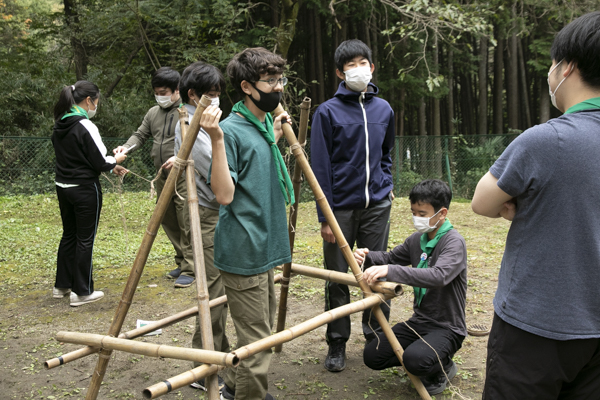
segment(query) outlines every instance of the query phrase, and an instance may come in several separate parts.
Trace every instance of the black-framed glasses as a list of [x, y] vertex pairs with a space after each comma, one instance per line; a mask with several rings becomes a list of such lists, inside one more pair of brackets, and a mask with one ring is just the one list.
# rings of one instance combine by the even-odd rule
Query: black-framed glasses
[[288, 78], [287, 77], [283, 77], [279, 79], [273, 78], [271, 78], [267, 80], [257, 80], [259, 81], [268, 83], [271, 87], [275, 87], [278, 83], [282, 85], [282, 86], [286, 86], [288, 82]]

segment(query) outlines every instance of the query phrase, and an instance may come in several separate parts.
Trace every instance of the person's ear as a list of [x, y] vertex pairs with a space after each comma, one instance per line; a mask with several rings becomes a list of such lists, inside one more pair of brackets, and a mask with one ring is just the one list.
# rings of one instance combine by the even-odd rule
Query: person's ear
[[445, 207], [443, 207], [440, 213], [442, 215], [441, 219], [443, 220], [447, 217], [448, 211], [449, 210]]
[[242, 91], [247, 95], [251, 96], [252, 92], [252, 84], [245, 80], [243, 80], [240, 85], [241, 85]]
[[345, 74], [338, 69], [336, 69], [336, 74], [339, 79], [344, 80], [345, 80]]
[[196, 97], [195, 96], [195, 90], [193, 89], [188, 89], [188, 98]]
[[374, 71], [375, 67], [374, 63], [371, 63], [371, 70], [370, 68], [371, 75]]
[[562, 74], [564, 78], [568, 77], [571, 74], [576, 67], [576, 64], [574, 60], [567, 64], [566, 69], [565, 67]]

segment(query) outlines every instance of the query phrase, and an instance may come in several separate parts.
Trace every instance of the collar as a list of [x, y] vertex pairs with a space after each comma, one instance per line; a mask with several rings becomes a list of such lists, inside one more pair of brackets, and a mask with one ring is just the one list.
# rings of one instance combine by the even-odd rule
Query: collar
[[566, 109], [565, 114], [568, 114], [586, 110], [593, 110], [600, 109], [600, 97], [594, 97], [596, 98], [591, 98], [583, 101], [574, 105], [567, 110]]
[[344, 80], [339, 85], [335, 97], [341, 98], [341, 100], [358, 102], [359, 97], [364, 94], [363, 101], [369, 101], [374, 97], [378, 95], [379, 91], [378, 87], [371, 82], [368, 84], [366, 92], [355, 92], [347, 89]]

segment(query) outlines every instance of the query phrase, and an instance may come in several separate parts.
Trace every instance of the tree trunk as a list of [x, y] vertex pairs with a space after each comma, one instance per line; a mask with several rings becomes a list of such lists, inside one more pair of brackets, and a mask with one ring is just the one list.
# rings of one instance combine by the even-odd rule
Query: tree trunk
[[278, 0], [270, 0], [271, 18], [271, 26], [274, 27], [278, 27], [279, 25], [278, 3]]
[[526, 128], [532, 127], [532, 121], [530, 109], [529, 94], [528, 84], [527, 80], [526, 71], [526, 67], [523, 55], [522, 40], [523, 39], [519, 39], [517, 45], [518, 43], [518, 56], [520, 77], [521, 89], [521, 101], [523, 105], [522, 110], [524, 110], [524, 114], [525, 118]]
[[448, 85], [449, 89], [447, 99], [447, 119], [448, 135], [454, 135], [454, 93], [453, 89], [454, 85], [453, 55], [453, 50], [449, 48], [447, 61], [448, 67]]
[[373, 74], [373, 78], [372, 80], [375, 85], [378, 81], [378, 72], [380, 64], [379, 62], [378, 41], [378, 32], [376, 26], [372, 25], [370, 30], [371, 38], [371, 45], [373, 60], [375, 67]]
[[419, 138], [419, 151], [420, 169], [418, 172], [424, 177], [428, 176], [427, 169], [427, 138], [426, 123], [427, 125], [426, 116], [426, 106], [424, 98], [421, 98], [419, 102], [418, 116]]
[[287, 58], [287, 53], [295, 35], [297, 16], [302, 0], [281, 0], [282, 7], [277, 36], [277, 51], [283, 58]]
[[547, 122], [550, 118], [550, 106], [551, 106], [549, 93], [548, 90], [548, 86], [546, 77], [540, 77], [539, 80], [539, 107], [540, 111], [539, 118], [539, 122], [543, 123]]
[[488, 126], [488, 99], [487, 80], [488, 42], [487, 37], [480, 37], [479, 66], [479, 75], [478, 79], [479, 87], [479, 96], [478, 119], [478, 127], [477, 131], [479, 135], [484, 135], [488, 134], [487, 124]]
[[82, 80], [86, 77], [89, 60], [83, 40], [84, 35], [82, 34], [76, 0], [63, 0], [66, 25], [70, 28], [70, 42], [73, 49], [74, 57], [75, 72], [77, 81]]
[[404, 122], [405, 116], [405, 105], [406, 91], [403, 87], [401, 90], [400, 88], [399, 103], [399, 109], [398, 124], [397, 135], [400, 136], [405, 136], [405, 126]]
[[323, 56], [321, 34], [321, 18], [317, 10], [313, 9], [312, 15], [314, 19], [315, 28], [314, 32], [315, 40], [315, 46], [314, 46], [316, 65], [316, 77], [318, 82], [317, 89], [318, 89], [317, 104], [323, 103], [325, 100], [325, 84]]
[[[442, 161], [441, 132], [441, 122], [440, 101], [438, 97], [434, 96], [432, 99], [432, 129], [434, 137], [434, 173], [436, 178], [442, 178]], [[433, 69], [436, 76], [439, 74], [439, 57], [438, 38], [436, 34], [434, 37], [434, 42], [432, 52]]]
[[512, 32], [509, 39], [508, 58], [508, 80], [507, 84], [508, 100], [508, 129], [519, 129], [519, 107], [518, 84], [518, 57], [517, 53], [518, 51], [516, 31], [517, 30], [516, 17], [516, 6], [513, 6], [512, 13], [513, 20], [512, 27]]
[[493, 134], [500, 134], [504, 133], [503, 116], [504, 111], [503, 106], [503, 50], [505, 41], [500, 37], [497, 25], [495, 28], [495, 36], [497, 39], [497, 44], [494, 53], [494, 75], [493, 98]]
[[[318, 90], [318, 83], [314, 83], [317, 79], [317, 75], [316, 70], [317, 66], [316, 57], [316, 50], [315, 35], [309, 35], [310, 39], [310, 43], [307, 49], [308, 62], [307, 69], [307, 77], [310, 87], [310, 97], [314, 99], [313, 104], [317, 104]], [[311, 12], [302, 13], [304, 14], [307, 25], [309, 32], [315, 32], [315, 21]]]

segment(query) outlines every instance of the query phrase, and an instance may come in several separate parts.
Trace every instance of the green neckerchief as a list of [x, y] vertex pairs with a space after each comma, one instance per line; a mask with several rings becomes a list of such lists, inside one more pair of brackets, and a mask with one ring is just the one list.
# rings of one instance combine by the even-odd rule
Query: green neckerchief
[[576, 104], [569, 108], [564, 114], [568, 114], [580, 111], [594, 109], [600, 109], [600, 97], [594, 97], [596, 98], [591, 98]]
[[[430, 240], [428, 238], [428, 233], [423, 233], [420, 239], [420, 245], [423, 252], [421, 256], [420, 261], [417, 268], [427, 268], [428, 264], [427, 260], [431, 254], [437, 244], [442, 237], [449, 231], [453, 229], [453, 226], [447, 218], [442, 226], [438, 230], [434, 238]], [[416, 301], [417, 301], [417, 306], [419, 306], [426, 292], [426, 288], [413, 287]]]
[[[295, 203], [294, 193], [292, 183], [286, 168], [283, 158], [275, 141], [273, 129], [273, 118], [270, 113], [266, 113], [266, 127], [258, 119], [244, 104], [243, 101], [240, 101], [232, 107], [232, 112], [239, 113], [257, 128], [270, 146], [278, 175], [280, 187], [284, 197], [286, 205]], [[289, 202], [288, 199], [288, 193], [289, 195]]]
[[85, 109], [82, 108], [76, 105], [73, 105], [69, 113], [67, 113], [60, 119], [62, 120], [68, 117], [77, 115], [85, 117], [87, 119], [89, 119], [88, 115]]

